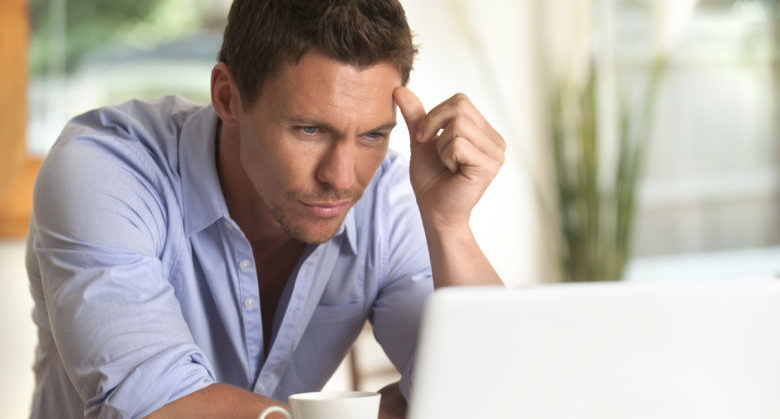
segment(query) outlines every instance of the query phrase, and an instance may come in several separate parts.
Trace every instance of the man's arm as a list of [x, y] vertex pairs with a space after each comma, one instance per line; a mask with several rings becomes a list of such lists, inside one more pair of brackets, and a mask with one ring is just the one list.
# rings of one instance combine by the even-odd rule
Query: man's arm
[[394, 91], [394, 97], [403, 115], [410, 133], [411, 152], [410, 177], [420, 211], [428, 245], [435, 288], [457, 285], [500, 285], [501, 281], [476, 242], [469, 224], [471, 211], [497, 173], [504, 161], [505, 143], [503, 139], [482, 116], [465, 95], [458, 94], [426, 113], [419, 99], [408, 88], [400, 87]]
[[42, 366], [53, 371], [64, 369], [69, 382], [44, 378], [43, 399], [51, 392], [57, 400], [67, 400], [71, 406], [83, 403], [81, 416], [96, 417], [146, 415], [179, 395], [193, 393], [213, 383], [214, 375], [208, 360], [193, 340], [171, 282], [163, 276], [169, 267], [163, 261], [166, 246], [164, 189], [153, 188], [165, 174], [143, 159], [133, 160], [134, 144], [88, 128], [98, 122], [97, 112], [80, 116], [66, 131], [82, 130], [77, 137], [63, 139], [49, 154], [39, 173], [34, 195], [35, 205], [31, 227], [28, 266], [31, 291], [36, 301], [35, 317], [42, 339]]
[[[147, 417], [147, 419], [216, 419], [220, 418], [231, 419], [256, 419], [263, 410], [272, 405], [288, 406], [275, 400], [267, 398], [231, 385], [217, 383], [183, 397], [164, 406]], [[280, 414], [272, 414], [267, 417], [273, 419], [277, 417], [282, 418]]]
[[[147, 417], [147, 419], [210, 419], [214, 418], [249, 419], [256, 419], [263, 410], [272, 405], [279, 405], [290, 409], [287, 405], [226, 384], [215, 384], [170, 403]], [[407, 405], [397, 383], [393, 383], [380, 390], [381, 398], [379, 419], [403, 419], [406, 414]], [[268, 419], [276, 418], [273, 413]]]

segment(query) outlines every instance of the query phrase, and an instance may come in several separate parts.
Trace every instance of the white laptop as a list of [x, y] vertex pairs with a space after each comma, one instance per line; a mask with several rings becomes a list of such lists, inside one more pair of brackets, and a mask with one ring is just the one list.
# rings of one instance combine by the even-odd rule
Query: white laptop
[[580, 419], [639, 418], [752, 418], [780, 418], [780, 280], [713, 282], [611, 283], [551, 285], [511, 290], [500, 288], [454, 288], [437, 291], [426, 306], [416, 362], [408, 419], [471, 419], [576, 418]]

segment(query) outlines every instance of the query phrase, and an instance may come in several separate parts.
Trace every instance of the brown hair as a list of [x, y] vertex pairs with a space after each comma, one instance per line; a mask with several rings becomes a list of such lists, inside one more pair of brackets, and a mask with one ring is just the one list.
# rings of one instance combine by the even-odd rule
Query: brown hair
[[416, 50], [403, 8], [397, 0], [233, 0], [218, 59], [230, 67], [245, 106], [250, 106], [258, 96], [263, 82], [285, 60], [298, 61], [309, 49], [316, 49], [337, 60], [363, 68], [386, 60], [396, 65], [405, 86], [408, 81]]

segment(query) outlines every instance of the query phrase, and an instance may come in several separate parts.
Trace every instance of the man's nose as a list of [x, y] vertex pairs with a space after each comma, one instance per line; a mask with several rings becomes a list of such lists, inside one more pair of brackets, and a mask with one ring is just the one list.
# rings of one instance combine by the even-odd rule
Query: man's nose
[[318, 180], [336, 190], [348, 190], [353, 186], [355, 179], [354, 171], [355, 169], [355, 142], [345, 138], [333, 142], [321, 160], [317, 173]]

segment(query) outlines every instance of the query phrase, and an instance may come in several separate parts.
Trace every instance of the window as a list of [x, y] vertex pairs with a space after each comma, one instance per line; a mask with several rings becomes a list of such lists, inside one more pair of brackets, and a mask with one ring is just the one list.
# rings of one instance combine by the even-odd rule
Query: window
[[210, 70], [215, 63], [230, 0], [30, 0], [32, 26], [29, 103], [28, 147], [33, 154], [44, 154], [55, 140], [67, 120], [80, 113], [98, 106], [118, 103], [133, 98], [148, 98], [175, 93], [196, 101], [208, 102]]
[[[732, 276], [778, 274], [777, 258], [780, 241], [780, 155], [778, 97], [780, 82], [777, 41], [780, 30], [776, 2], [757, 0], [699, 0], [684, 35], [671, 51], [671, 60], [657, 105], [639, 202], [639, 212], [634, 233], [635, 274], [641, 277], [643, 268], [651, 276], [661, 276], [653, 263], [669, 259], [668, 255], [687, 254], [670, 265], [680, 270], [676, 275], [691, 269], [705, 275], [718, 276], [724, 265], [730, 265]], [[628, 80], [640, 80], [642, 67], [646, 65], [635, 52], [649, 42], [649, 27], [636, 22], [651, 22], [652, 1], [620, 0], [615, 3], [617, 72]], [[717, 252], [698, 259], [692, 255]]]

